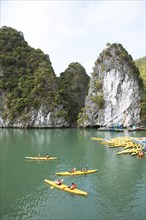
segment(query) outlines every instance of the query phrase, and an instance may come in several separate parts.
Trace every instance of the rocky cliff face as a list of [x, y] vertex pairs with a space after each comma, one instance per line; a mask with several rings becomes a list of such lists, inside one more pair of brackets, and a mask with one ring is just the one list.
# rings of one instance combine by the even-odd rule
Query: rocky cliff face
[[8, 27], [2, 27], [0, 30], [0, 103], [0, 127], [16, 127], [21, 128], [36, 127], [40, 128], [71, 127], [76, 126], [77, 117], [80, 110], [84, 105], [85, 97], [87, 93], [89, 78], [81, 64], [77, 63], [71, 63], [67, 69], [62, 73], [60, 77], [56, 77], [49, 56], [45, 54], [39, 49], [36, 50], [28, 45], [24, 38], [23, 33]]
[[[39, 49], [36, 50], [28, 45], [24, 38], [23, 33], [8, 27], [2, 27], [0, 30], [0, 114], [0, 127], [37, 127], [41, 128], [70, 127], [77, 127], [77, 117], [79, 127], [97, 127], [104, 126], [121, 125], [125, 127], [135, 124], [140, 121], [140, 102], [142, 91], [142, 84], [139, 75], [139, 71], [136, 67], [131, 57], [123, 47], [119, 44], [115, 44], [109, 45], [100, 55], [95, 64], [90, 82], [89, 92], [88, 89], [89, 77], [81, 64], [77, 63], [71, 63], [65, 71], [58, 78], [55, 74], [49, 56], [45, 54]], [[88, 95], [85, 102], [85, 100], [88, 91]]]
[[100, 55], [95, 64], [92, 75], [90, 83], [90, 88], [85, 103], [85, 108], [78, 121], [80, 126], [85, 127], [116, 126], [120, 126], [127, 127], [135, 124], [140, 121], [140, 102], [142, 91], [142, 85], [141, 80], [139, 76], [139, 72], [134, 63], [132, 58], [120, 44], [108, 44], [108, 46]]
[[33, 109], [27, 113], [25, 119], [21, 117], [18, 117], [12, 120], [7, 117], [6, 119], [2, 118], [1, 113], [0, 116], [0, 127], [7, 128], [5, 127], [22, 128], [52, 128], [69, 127], [69, 123], [68, 122], [65, 118], [64, 116], [57, 116], [57, 113], [61, 110], [63, 106], [57, 106], [57, 107], [53, 112], [49, 110], [49, 107], [43, 105], [38, 109]]

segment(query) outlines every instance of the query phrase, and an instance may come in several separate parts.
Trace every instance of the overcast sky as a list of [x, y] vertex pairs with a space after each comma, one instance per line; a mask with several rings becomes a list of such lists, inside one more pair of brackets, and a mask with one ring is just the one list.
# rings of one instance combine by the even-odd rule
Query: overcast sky
[[89, 75], [92, 71], [93, 66], [99, 55], [106, 46], [106, 43], [121, 43], [134, 60], [145, 56], [146, 25], [145, 21], [146, 15], [146, 0], [112, 0], [93, 0], [95, 1], [87, 0], [65, 0], [56, 1], [54, 0], [39, 1], [21, 0], [1, 0], [1, 28], [3, 25], [14, 28], [23, 33], [25, 39], [31, 47], [40, 48], [45, 54], [49, 54], [55, 73], [58, 75], [66, 69], [71, 62], [79, 62], [86, 70]]

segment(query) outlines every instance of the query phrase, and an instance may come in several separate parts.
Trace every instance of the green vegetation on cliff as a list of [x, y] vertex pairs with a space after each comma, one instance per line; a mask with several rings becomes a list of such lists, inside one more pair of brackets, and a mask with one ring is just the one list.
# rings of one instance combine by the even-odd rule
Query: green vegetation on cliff
[[[37, 112], [40, 107], [45, 106], [47, 113], [52, 111], [54, 115], [59, 121], [59, 117], [64, 117], [70, 126], [76, 125], [77, 119], [81, 120], [82, 110], [84, 108], [85, 100], [88, 90], [89, 78], [83, 66], [76, 62], [71, 63], [65, 71], [61, 73], [59, 77], [56, 77], [49, 56], [45, 54], [39, 49], [35, 49], [29, 46], [25, 40], [22, 32], [20, 32], [10, 27], [3, 26], [5, 27], [0, 28], [0, 112], [2, 119], [15, 121], [18, 118], [23, 121], [29, 120], [32, 116], [32, 112]], [[116, 54], [114, 55], [121, 57], [120, 62], [129, 62], [131, 69], [139, 80], [140, 85], [144, 84], [144, 94], [142, 98], [141, 111], [142, 120], [146, 121], [146, 57], [133, 62], [132, 58], [122, 46], [121, 44], [107, 44], [108, 48], [103, 51], [96, 62], [102, 65], [103, 70], [106, 66], [102, 62], [103, 59], [111, 57], [112, 48], [116, 49]], [[104, 102], [102, 92], [102, 83], [96, 76], [95, 72], [93, 70], [93, 74], [95, 76], [94, 86], [96, 94], [90, 98], [93, 103], [100, 109], [104, 107]], [[84, 120], [89, 118], [84, 114]], [[139, 71], [142, 79], [139, 79]]]
[[[20, 32], [10, 27], [3, 26], [0, 30], [0, 96], [1, 100], [0, 110], [2, 113], [2, 118], [11, 120], [13, 121], [19, 117], [22, 120], [28, 120], [32, 115], [31, 111], [37, 110], [42, 106], [46, 106], [47, 112], [53, 112], [55, 108], [62, 109], [59, 111], [55, 111], [54, 116], [59, 117], [64, 116], [71, 124], [75, 122], [77, 117], [80, 110], [84, 105], [84, 101], [87, 91], [87, 86], [89, 81], [89, 77], [86, 73], [84, 68], [78, 63], [74, 63], [70, 64], [68, 68], [62, 73], [60, 77], [56, 77], [54, 70], [50, 61], [49, 55], [44, 54], [40, 49], [35, 49], [29, 46], [25, 40], [22, 32]], [[59, 104], [63, 106], [63, 108], [59, 108]]]
[[[115, 43], [112, 44], [108, 43], [106, 44], [107, 48], [103, 50], [100, 54], [99, 59], [95, 62], [95, 65], [97, 61], [97, 63], [103, 63], [101, 62], [107, 58], [109, 59], [110, 58], [113, 56], [118, 57], [119, 63], [119, 64], [124, 65], [122, 64], [127, 63], [130, 68], [130, 69], [133, 75], [134, 72], [135, 78], [136, 76], [139, 81], [139, 84], [142, 84], [142, 81], [140, 77], [139, 76], [139, 70], [135, 64], [135, 62], [134, 62], [132, 57], [121, 44]], [[112, 69], [112, 63], [110, 63], [111, 67]], [[103, 66], [102, 68], [104, 69], [105, 67]], [[114, 66], [114, 63], [113, 64]]]
[[4, 93], [7, 100], [7, 112], [5, 112], [5, 118], [9, 114], [10, 118], [14, 118], [27, 113], [31, 108], [39, 108], [41, 104], [51, 103], [52, 99], [54, 95], [54, 89], [56, 86], [55, 78], [55, 74], [53, 69], [48, 55], [46, 55], [39, 49], [36, 50], [30, 47], [24, 39], [24, 37], [22, 33], [15, 30], [16, 29], [5, 27], [0, 28], [0, 48], [1, 52], [0, 57], [0, 68], [1, 72], [0, 79], [0, 88]]
[[58, 79], [58, 89], [56, 97], [57, 97], [57, 101], [58, 103], [62, 102], [64, 106], [64, 109], [67, 114], [66, 116], [70, 123], [72, 123], [76, 124], [77, 118], [79, 113], [84, 105], [85, 98], [87, 94], [88, 90], [89, 77], [86, 73], [85, 69], [82, 66], [82, 65], [76, 62], [77, 63], [71, 63], [65, 71], [61, 73], [60, 77]]
[[141, 77], [143, 81], [144, 89], [144, 93], [142, 97], [141, 108], [141, 117], [142, 121], [146, 124], [146, 57], [145, 57], [135, 60], [135, 63], [136, 65], [139, 69]]

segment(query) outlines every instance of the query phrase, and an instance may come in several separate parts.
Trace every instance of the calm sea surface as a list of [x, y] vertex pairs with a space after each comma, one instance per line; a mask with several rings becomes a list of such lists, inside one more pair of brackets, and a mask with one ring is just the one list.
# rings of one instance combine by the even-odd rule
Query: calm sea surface
[[[92, 141], [90, 137], [101, 137], [107, 139], [120, 136], [145, 137], [146, 133], [142, 131], [138, 132], [123, 133], [105, 132], [99, 132], [95, 129], [18, 129], [0, 129], [0, 212], [1, 220], [34, 220], [73, 219], [124, 220], [142, 220], [146, 219], [146, 166], [146, 158], [141, 158], [137, 156], [123, 155], [115, 155], [121, 149], [112, 149], [98, 141]], [[63, 177], [64, 183], [69, 185], [73, 182], [77, 183], [77, 188], [88, 192], [88, 196], [75, 195], [55, 188], [51, 190], [51, 186], [44, 182], [45, 178], [52, 180], [58, 179], [54, 172], [67, 171], [74, 167], [80, 169], [86, 166], [91, 169], [98, 169], [98, 172], [88, 175]], [[49, 161], [30, 161], [25, 159], [25, 156], [29, 156], [46, 155], [47, 153], [58, 158], [57, 160]]]

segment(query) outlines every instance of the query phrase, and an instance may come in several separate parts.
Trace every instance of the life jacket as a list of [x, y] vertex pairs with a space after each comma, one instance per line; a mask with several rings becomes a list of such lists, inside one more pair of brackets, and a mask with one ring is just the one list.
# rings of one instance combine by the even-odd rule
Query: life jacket
[[76, 184], [73, 185], [69, 188], [72, 189], [72, 190], [76, 188]]
[[56, 183], [57, 185], [61, 185], [63, 183], [59, 180], [57, 180]]
[[72, 169], [71, 172], [72, 173], [76, 172], [76, 169]]

